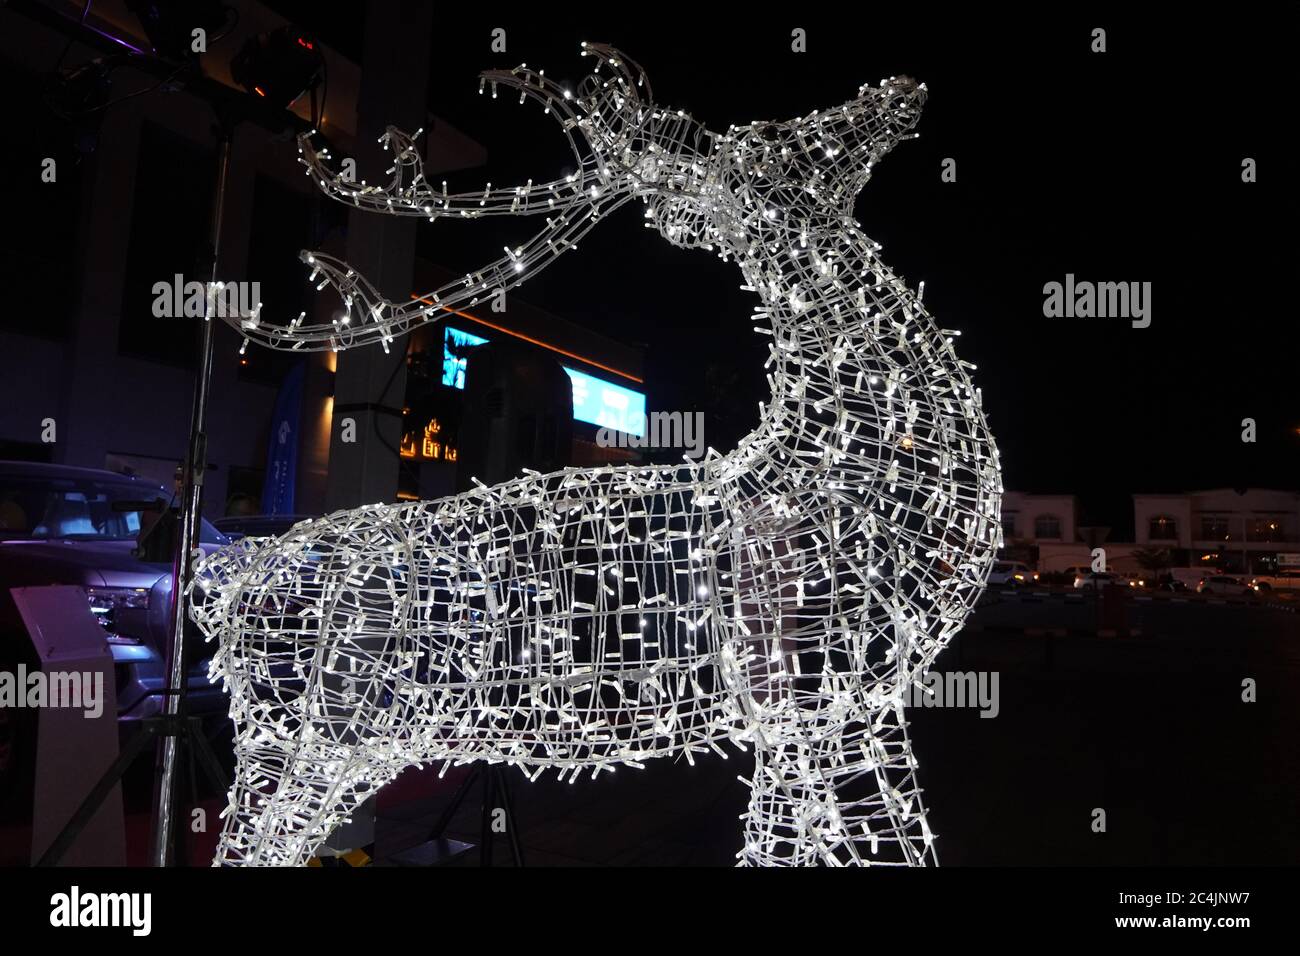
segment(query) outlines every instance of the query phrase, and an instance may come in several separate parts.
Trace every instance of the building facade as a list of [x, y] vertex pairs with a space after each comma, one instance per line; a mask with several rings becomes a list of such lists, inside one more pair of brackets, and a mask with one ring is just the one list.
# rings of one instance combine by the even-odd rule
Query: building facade
[[1077, 496], [1065, 494], [1032, 494], [1006, 490], [1002, 499], [1002, 527], [1005, 545], [1009, 547], [1019, 545], [1037, 545], [1047, 543], [1073, 543], [1077, 537], [1079, 506]]
[[1186, 493], [1132, 495], [1135, 533], [1133, 541], [1107, 541], [1106, 529], [1080, 526], [1078, 498], [1072, 495], [1044, 495], [1005, 491], [1002, 506], [1003, 554], [1009, 559], [1025, 561], [1041, 572], [1060, 572], [1072, 567], [1091, 566], [1096, 548], [1104, 548], [1108, 569], [1123, 573], [1149, 572], [1155, 553], [1164, 552], [1168, 567], [1194, 567], [1236, 574], [1275, 574], [1281, 566], [1300, 566], [1300, 493], [1273, 489], [1215, 489]]
[[1236, 573], [1268, 574], [1277, 570], [1279, 554], [1300, 552], [1300, 493], [1273, 489], [1231, 489], [1223, 488], [1174, 495], [1134, 494], [1136, 541], [1142, 547], [1167, 549], [1187, 558], [1188, 566], [1205, 565]]

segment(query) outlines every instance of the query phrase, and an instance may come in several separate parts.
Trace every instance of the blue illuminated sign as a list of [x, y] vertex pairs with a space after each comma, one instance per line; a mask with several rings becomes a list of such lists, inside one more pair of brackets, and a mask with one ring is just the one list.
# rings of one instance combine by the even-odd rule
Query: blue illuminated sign
[[[568, 367], [563, 367], [571, 381], [573, 392], [573, 416], [575, 420], [623, 432], [640, 438], [645, 436], [645, 394], [600, 379]], [[489, 340], [450, 326], [444, 326], [443, 385], [463, 390], [468, 360], [463, 352], [473, 346], [486, 344]]]
[[639, 437], [645, 437], [645, 397], [642, 393], [610, 383], [570, 368], [564, 367], [573, 385], [573, 415], [575, 420], [609, 428]]
[[464, 378], [467, 365], [467, 358], [454, 354], [464, 347], [486, 344], [488, 340], [446, 325], [444, 337], [444, 352], [442, 385], [464, 390]]

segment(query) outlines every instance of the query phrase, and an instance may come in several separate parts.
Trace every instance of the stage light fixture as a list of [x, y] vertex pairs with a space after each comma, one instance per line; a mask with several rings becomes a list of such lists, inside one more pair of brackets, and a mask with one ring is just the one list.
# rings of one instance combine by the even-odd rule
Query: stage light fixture
[[204, 29], [208, 44], [228, 32], [227, 25], [236, 14], [234, 10], [218, 0], [128, 0], [127, 7], [139, 21], [154, 51], [158, 56], [175, 61], [185, 60], [195, 55], [193, 30]]
[[112, 88], [111, 63], [103, 58], [97, 58], [82, 65], [56, 73], [49, 79], [46, 94], [46, 102], [61, 115], [78, 115], [94, 112], [104, 107], [109, 102]]
[[305, 93], [316, 88], [324, 77], [324, 60], [312, 37], [289, 25], [249, 38], [231, 62], [231, 75], [240, 86], [276, 106], [288, 108]]

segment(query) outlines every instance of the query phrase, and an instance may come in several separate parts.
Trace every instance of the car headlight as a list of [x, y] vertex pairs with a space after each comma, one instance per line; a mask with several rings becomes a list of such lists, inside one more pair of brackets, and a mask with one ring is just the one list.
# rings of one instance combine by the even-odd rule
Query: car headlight
[[117, 612], [122, 609], [145, 609], [149, 608], [150, 590], [142, 588], [105, 587], [90, 587], [86, 589], [91, 611], [107, 633], [107, 639], [109, 643], [136, 645], [141, 642], [138, 638], [117, 633]]

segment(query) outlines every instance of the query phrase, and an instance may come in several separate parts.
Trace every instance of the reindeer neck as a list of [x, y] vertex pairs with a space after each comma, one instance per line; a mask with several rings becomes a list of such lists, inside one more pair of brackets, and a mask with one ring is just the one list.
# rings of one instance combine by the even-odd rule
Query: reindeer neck
[[905, 440], [912, 408], [931, 401], [932, 388], [945, 376], [961, 375], [952, 347], [921, 306], [918, 297], [876, 256], [879, 248], [853, 224], [841, 222], [793, 235], [787, 247], [773, 252], [770, 243], [740, 260], [748, 285], [762, 298], [755, 329], [771, 337], [766, 371], [772, 392], [759, 425], [742, 447], [746, 454], [770, 454], [775, 446], [796, 465], [834, 465], [845, 434], [858, 434], [886, 441]]

